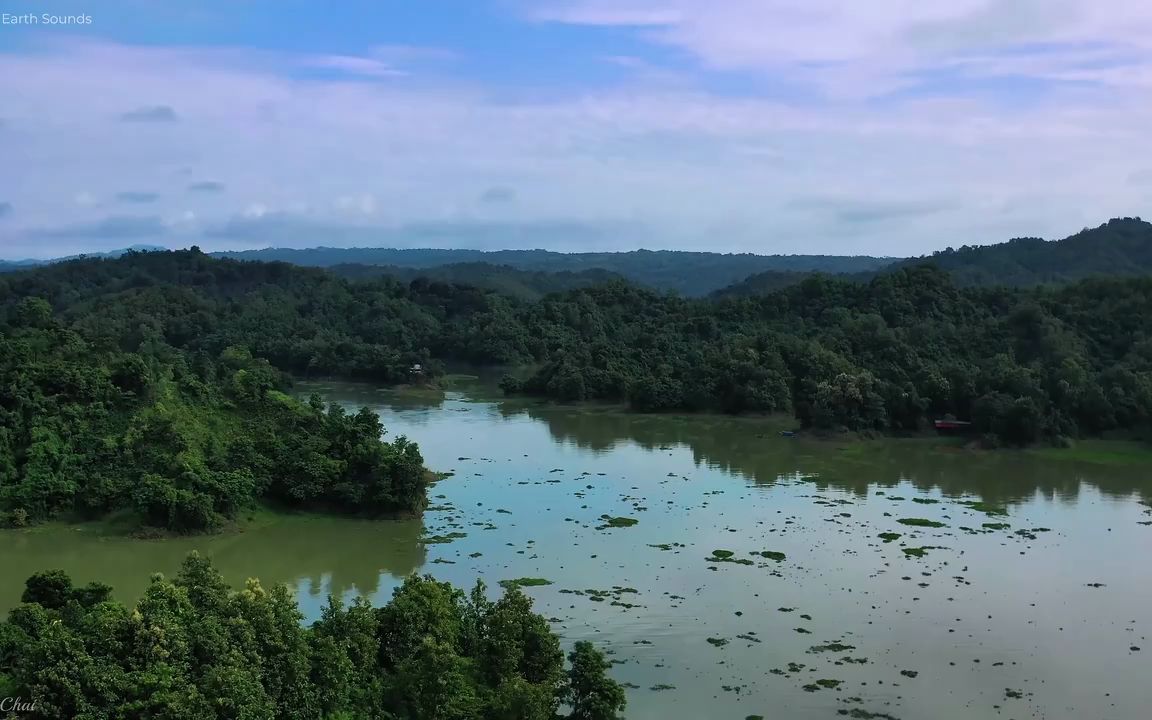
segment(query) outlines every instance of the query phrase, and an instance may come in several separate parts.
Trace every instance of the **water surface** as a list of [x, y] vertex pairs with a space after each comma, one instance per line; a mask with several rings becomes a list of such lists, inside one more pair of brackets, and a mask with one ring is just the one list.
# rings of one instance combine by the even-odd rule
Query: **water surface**
[[[1147, 718], [1152, 659], [1152, 576], [1145, 561], [1152, 546], [1149, 469], [1054, 462], [1023, 453], [974, 453], [920, 441], [848, 444], [782, 439], [771, 421], [738, 418], [639, 416], [592, 408], [498, 401], [476, 390], [450, 393], [442, 400], [343, 384], [312, 386], [349, 407], [370, 406], [380, 414], [390, 435], [406, 435], [419, 443], [430, 468], [456, 473], [431, 489], [433, 507], [420, 522], [378, 523], [309, 517], [279, 518], [234, 535], [155, 542], [101, 537], [88, 530], [49, 528], [0, 535], [1, 605], [16, 603], [22, 578], [38, 568], [63, 567], [78, 580], [102, 579], [127, 600], [140, 593], [152, 571], [173, 572], [188, 549], [207, 551], [234, 584], [249, 576], [293, 584], [305, 613], [315, 618], [328, 592], [365, 594], [382, 603], [408, 572], [427, 572], [462, 586], [525, 577], [549, 579], [551, 585], [526, 589], [567, 642], [590, 638], [612, 655], [616, 679], [630, 684], [628, 718], [826, 718], [880, 712], [899, 718]], [[904, 525], [899, 519], [925, 519], [945, 524], [938, 528]], [[603, 516], [637, 520], [629, 527], [607, 527]], [[466, 534], [446, 544], [420, 542], [452, 533]], [[884, 543], [879, 533], [901, 533], [901, 538]]]

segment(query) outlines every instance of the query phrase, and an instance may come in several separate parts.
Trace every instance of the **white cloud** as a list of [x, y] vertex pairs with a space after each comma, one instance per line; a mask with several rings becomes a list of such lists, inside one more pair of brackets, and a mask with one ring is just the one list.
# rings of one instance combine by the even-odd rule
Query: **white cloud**
[[377, 59], [352, 56], [331, 55], [311, 57], [306, 59], [301, 63], [309, 67], [335, 70], [357, 75], [373, 77], [391, 77], [404, 76], [405, 72]]
[[345, 214], [363, 216], [371, 216], [376, 214], [378, 207], [376, 198], [371, 193], [361, 193], [357, 194], [342, 196], [335, 201], [334, 205], [338, 211]]
[[[1053, 80], [1147, 85], [1152, 49], [1152, 7], [1144, 0], [950, 0], [941, 3], [916, 0], [872, 0], [868, 3], [821, 0], [556, 0], [526, 13], [537, 20], [572, 24], [632, 28], [642, 40], [686, 51], [707, 69], [758, 72], [817, 87], [838, 98], [877, 95], [935, 80], [927, 74], [950, 68], [999, 76], [1010, 74]], [[1086, 52], [1098, 55], [1092, 63], [1076, 64]], [[1064, 66], [1060, 73], [1049, 72], [1045, 65]], [[978, 64], [964, 64], [972, 55], [983, 60]]]
[[253, 203], [244, 208], [242, 215], [243, 217], [257, 219], [263, 217], [268, 213], [268, 209], [264, 204], [258, 203]]
[[[1061, 236], [1116, 215], [1146, 214], [1147, 186], [1129, 179], [1144, 176], [1152, 149], [1152, 107], [1131, 84], [1056, 88], [1026, 103], [1006, 103], [957, 92], [873, 102], [792, 101], [716, 94], [639, 79], [623, 87], [515, 100], [460, 83], [419, 85], [294, 78], [262, 53], [80, 44], [32, 54], [0, 54], [0, 96], [6, 98], [0, 195], [21, 210], [5, 220], [6, 234], [60, 226], [109, 229], [91, 191], [75, 197], [59, 188], [149, 188], [161, 196], [147, 207], [163, 219], [194, 213], [195, 221], [180, 226], [208, 230], [235, 218], [264, 221], [259, 236], [212, 235], [213, 241], [273, 243], [292, 228], [267, 221], [286, 211], [306, 220], [310, 231], [291, 236], [315, 244], [383, 236], [373, 230], [448, 222], [457, 228], [480, 222], [466, 214], [486, 187], [515, 188], [515, 201], [483, 208], [486, 218], [541, 227], [559, 219], [605, 229], [597, 243], [777, 252], [905, 254], [976, 242], [997, 242], [1016, 234]], [[1101, 59], [1086, 47], [1077, 61], [1048, 59], [1038, 52], [1013, 56], [1033, 74], [1073, 72]], [[935, 50], [966, 72], [988, 75], [1003, 69], [1004, 57], [971, 47], [963, 58]], [[126, 124], [116, 119], [125, 109], [154, 106], [159, 102], [180, 109], [178, 123]], [[683, 2], [680, 25], [700, 34], [727, 15], [703, 21]], [[42, 239], [1, 254], [59, 254]], [[847, 43], [839, 55], [866, 53], [878, 30]], [[831, 52], [789, 41], [784, 56], [810, 57]], [[187, 192], [196, 178], [210, 178], [215, 192]], [[645, 31], [666, 42], [667, 23]], [[547, 234], [536, 232], [532, 241], [547, 243]]]

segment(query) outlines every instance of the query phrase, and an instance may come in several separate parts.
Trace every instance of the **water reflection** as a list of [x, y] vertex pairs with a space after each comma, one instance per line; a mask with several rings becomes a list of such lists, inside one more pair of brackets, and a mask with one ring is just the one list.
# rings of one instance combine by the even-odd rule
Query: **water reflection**
[[930, 442], [909, 440], [850, 443], [779, 438], [778, 421], [708, 416], [637, 415], [606, 409], [502, 401], [498, 407], [504, 417], [525, 414], [546, 424], [554, 441], [604, 453], [626, 442], [654, 452], [676, 446], [690, 447], [695, 464], [740, 475], [765, 486], [799, 474], [807, 477], [820, 489], [833, 488], [865, 497], [870, 487], [891, 488], [904, 480], [923, 492], [936, 490], [949, 497], [974, 496], [985, 502], [1000, 504], [1023, 502], [1037, 497], [1074, 502], [1085, 483], [1112, 497], [1149, 496], [1147, 469], [1134, 466], [1103, 466], [1065, 461], [1045, 461], [1027, 453], [1014, 451], [985, 452], [938, 446]]
[[319, 599], [330, 592], [346, 594], [357, 591], [377, 595], [393, 578], [404, 577], [422, 567], [427, 559], [427, 549], [419, 540], [425, 529], [421, 520], [382, 523], [307, 516], [284, 516], [242, 532], [219, 535], [151, 541], [104, 535], [94, 525], [71, 528], [44, 527], [25, 531], [5, 531], [0, 537], [0, 564], [6, 580], [0, 585], [0, 611], [18, 604], [25, 578], [44, 569], [63, 569], [79, 584], [97, 580], [113, 585], [116, 597], [130, 601], [143, 593], [153, 572], [175, 575], [186, 553], [196, 550], [210, 557], [232, 586], [241, 586], [248, 577], [260, 577], [265, 584], [287, 583]]

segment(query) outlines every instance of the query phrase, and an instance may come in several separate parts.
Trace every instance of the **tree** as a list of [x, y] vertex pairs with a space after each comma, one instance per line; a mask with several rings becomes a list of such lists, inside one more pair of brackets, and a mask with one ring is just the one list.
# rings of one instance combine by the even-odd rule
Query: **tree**
[[571, 665], [564, 699], [572, 708], [569, 720], [618, 720], [626, 704], [626, 698], [622, 687], [606, 675], [609, 665], [602, 655], [589, 642], [581, 641], [576, 643], [568, 657]]

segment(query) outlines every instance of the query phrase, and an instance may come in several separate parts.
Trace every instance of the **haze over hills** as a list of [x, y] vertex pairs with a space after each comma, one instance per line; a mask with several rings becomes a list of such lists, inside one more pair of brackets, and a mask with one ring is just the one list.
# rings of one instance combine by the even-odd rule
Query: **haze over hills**
[[129, 247], [117, 249], [111, 251], [77, 254], [44, 260], [27, 259], [21, 260], [6, 260], [0, 259], [0, 272], [5, 272], [31, 268], [47, 264], [83, 258], [116, 258], [128, 252], [163, 251], [169, 249], [162, 246], [140, 244]]
[[542, 250], [509, 250], [495, 251], [428, 249], [354, 248], [321, 248], [303, 250], [276, 248], [236, 252], [212, 253], [216, 256], [246, 260], [283, 261], [306, 266], [328, 267], [347, 264], [386, 265], [404, 268], [424, 268], [464, 263], [482, 263], [538, 272], [579, 272], [592, 269], [608, 270], [640, 285], [659, 290], [674, 291], [687, 296], [701, 296], [747, 277], [751, 273], [767, 270], [810, 272], [847, 273], [875, 270], [886, 266], [899, 259], [864, 256], [775, 255], [734, 254], [660, 250], [640, 250], [623, 252], [567, 253]]
[[[351, 279], [366, 279], [387, 275], [407, 282], [418, 277], [487, 289], [530, 300], [549, 294], [623, 279], [646, 288], [689, 296], [743, 296], [761, 294], [791, 286], [816, 273], [865, 282], [879, 274], [910, 266], [933, 264], [950, 274], [958, 285], [1019, 287], [1071, 282], [1094, 276], [1132, 277], [1152, 274], [1152, 224], [1137, 218], [1118, 218], [1058, 241], [1024, 237], [993, 245], [961, 247], [919, 257], [902, 259], [866, 256], [766, 255], [642, 250], [623, 252], [566, 253], [542, 250], [510, 250], [353, 248], [267, 249], [211, 254], [240, 260], [273, 261], [324, 268]], [[0, 261], [0, 271], [13, 271], [77, 257], [72, 256], [49, 261]], [[116, 257], [128, 251], [163, 249], [152, 246], [136, 246], [87, 256]]]

